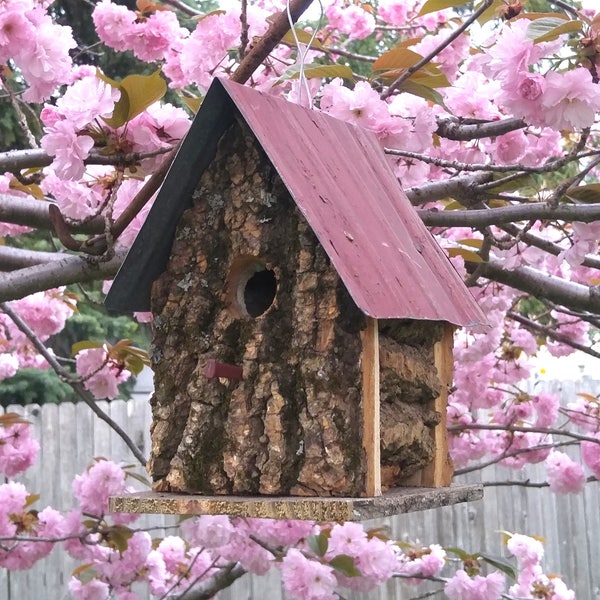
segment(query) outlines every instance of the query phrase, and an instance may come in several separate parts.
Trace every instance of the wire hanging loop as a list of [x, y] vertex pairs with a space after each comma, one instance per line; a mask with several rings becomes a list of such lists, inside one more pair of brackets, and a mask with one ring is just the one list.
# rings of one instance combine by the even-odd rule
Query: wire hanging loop
[[318, 24], [314, 29], [310, 39], [307, 45], [302, 44], [299, 40], [294, 23], [292, 18], [290, 6], [290, 0], [286, 0], [286, 10], [292, 34], [297, 51], [297, 63], [299, 64], [298, 79], [298, 83], [297, 104], [302, 105], [302, 88], [306, 90], [308, 106], [309, 109], [313, 110], [313, 101], [308, 82], [305, 73], [305, 63], [307, 55], [316, 37], [317, 32], [321, 27], [324, 14], [323, 5], [321, 0], [319, 0], [320, 14]]

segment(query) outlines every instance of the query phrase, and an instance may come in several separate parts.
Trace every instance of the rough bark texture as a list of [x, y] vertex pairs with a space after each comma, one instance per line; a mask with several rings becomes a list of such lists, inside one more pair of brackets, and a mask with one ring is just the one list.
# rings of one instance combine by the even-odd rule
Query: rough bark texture
[[443, 322], [393, 320], [380, 322], [380, 387], [382, 484], [387, 488], [408, 483], [407, 479], [432, 461], [436, 451], [433, 433], [433, 428], [441, 421], [441, 416], [434, 408], [434, 400], [440, 393], [440, 381], [434, 363], [434, 345], [443, 335]]
[[[359, 495], [363, 485], [364, 468], [361, 444], [360, 377], [360, 329], [364, 327], [364, 317], [354, 305], [320, 245], [248, 129], [236, 122], [221, 140], [215, 160], [201, 178], [192, 207], [180, 221], [167, 271], [156, 281], [152, 297], [155, 318], [154, 360], [156, 391], [153, 400], [153, 444], [150, 468], [157, 489], [223, 494]], [[247, 316], [236, 302], [238, 273], [251, 263], [250, 256], [260, 259], [278, 280], [275, 303], [259, 318]], [[240, 382], [206, 378], [202, 371], [208, 358], [243, 367], [244, 379]]]
[[[194, 203], [179, 223], [167, 269], [154, 284], [152, 299], [154, 319], [153, 363], [156, 384], [153, 399], [152, 453], [149, 465], [155, 490], [240, 495], [359, 496], [364, 492], [365, 464], [362, 446], [361, 373], [361, 333], [366, 320], [349, 295], [328, 258], [247, 126], [237, 120], [221, 139], [215, 159], [202, 176], [194, 195]], [[433, 361], [433, 345], [442, 333], [439, 324], [392, 321], [381, 325], [382, 459], [387, 485], [395, 485], [430, 461], [435, 451], [431, 431], [440, 418], [431, 408], [440, 388]], [[258, 317], [249, 316], [251, 300], [245, 295], [255, 268], [276, 278], [276, 296], [271, 306]], [[243, 381], [207, 377], [203, 370], [209, 359], [243, 367]]]

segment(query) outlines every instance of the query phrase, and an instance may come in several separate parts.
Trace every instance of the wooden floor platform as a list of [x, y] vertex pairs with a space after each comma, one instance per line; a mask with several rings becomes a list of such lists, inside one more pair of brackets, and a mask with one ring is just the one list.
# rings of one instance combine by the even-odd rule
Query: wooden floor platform
[[114, 512], [195, 515], [209, 515], [225, 514], [234, 517], [248, 517], [282, 519], [293, 519], [323, 521], [359, 521], [385, 517], [403, 513], [418, 511], [464, 502], [478, 500], [483, 497], [483, 487], [479, 485], [458, 485], [444, 488], [394, 488], [377, 497], [360, 498], [268, 497], [209, 496], [151, 492], [142, 492], [110, 497], [110, 510]]

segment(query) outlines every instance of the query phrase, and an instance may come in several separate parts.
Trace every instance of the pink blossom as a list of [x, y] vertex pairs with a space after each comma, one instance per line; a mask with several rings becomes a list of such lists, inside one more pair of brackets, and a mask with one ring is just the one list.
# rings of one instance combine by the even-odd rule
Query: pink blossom
[[572, 590], [568, 589], [564, 582], [557, 576], [546, 576], [539, 568], [534, 570], [524, 569], [519, 576], [518, 583], [514, 585], [509, 589], [509, 593], [514, 596], [521, 598], [547, 598], [550, 600], [575, 600], [575, 594]]
[[581, 444], [581, 454], [584, 464], [591, 470], [595, 477], [600, 479], [600, 436], [596, 435], [598, 442], [588, 441], [583, 441]]
[[[400, 556], [400, 565], [398, 571], [401, 575], [409, 576], [432, 577], [439, 575], [446, 562], [446, 553], [440, 545], [433, 544], [426, 548], [413, 548], [409, 550], [405, 550]], [[420, 579], [415, 579], [413, 582], [418, 583]]]
[[[468, 56], [470, 44], [469, 35], [463, 34], [458, 36], [451, 44], [445, 46], [442, 51], [437, 54], [434, 61], [439, 64], [438, 68], [444, 73], [451, 83], [457, 78], [460, 63]], [[422, 56], [428, 55], [442, 43], [448, 37], [448, 33], [445, 29], [433, 35], [429, 35], [425, 37], [418, 43], [414, 45], [411, 49]]]
[[543, 76], [527, 71], [523, 71], [509, 78], [503, 82], [502, 88], [497, 100], [498, 105], [510, 112], [515, 116], [525, 119], [527, 122], [539, 124], [544, 121], [541, 115], [543, 97], [546, 87], [546, 80]]
[[72, 577], [69, 583], [69, 590], [70, 592], [76, 600], [108, 600], [110, 594], [110, 590], [108, 584], [97, 579], [93, 579], [89, 582], [85, 583], [74, 577]]
[[558, 417], [559, 403], [559, 399], [556, 395], [547, 393], [539, 393], [541, 394], [532, 395], [531, 399], [536, 411], [536, 418], [533, 424], [537, 427], [551, 427]]
[[563, 73], [551, 71], [546, 76], [546, 89], [543, 95], [542, 103], [544, 110], [542, 114], [543, 124], [557, 130], [569, 130], [590, 127], [594, 121], [596, 112], [600, 110], [600, 96], [597, 84], [594, 84], [590, 72], [582, 66]]
[[336, 2], [331, 4], [326, 8], [325, 13], [329, 21], [330, 27], [339, 31], [347, 35], [352, 39], [363, 39], [373, 33], [375, 26], [375, 19], [371, 14], [356, 4], [342, 5]]
[[512, 534], [507, 543], [507, 548], [517, 559], [521, 568], [527, 568], [539, 564], [544, 555], [544, 549], [541, 542], [532, 537], [520, 534]]
[[182, 530], [187, 538], [195, 545], [207, 548], [218, 548], [228, 543], [234, 529], [228, 516], [214, 515], [207, 515], [187, 520], [182, 523]]
[[79, 502], [83, 512], [98, 517], [107, 513], [109, 496], [125, 492], [125, 471], [112, 461], [104, 460], [99, 460], [81, 475], [76, 475], [72, 485], [73, 493]]
[[137, 31], [136, 22], [137, 18], [135, 12], [129, 10], [124, 6], [114, 3], [109, 0], [103, 0], [95, 6], [92, 16], [97, 33], [101, 40], [108, 45], [113, 48], [120, 51], [125, 51], [130, 49], [129, 38]]
[[10, 47], [15, 51], [12, 58], [21, 71], [29, 87], [24, 91], [23, 98], [29, 102], [40, 102], [51, 96], [57, 86], [69, 82], [72, 62], [68, 51], [77, 46], [69, 27], [56, 25], [42, 8], [37, 7], [24, 13], [34, 27], [26, 27], [23, 33], [27, 32], [27, 43], [20, 43], [17, 38]]
[[379, 0], [377, 8], [378, 15], [382, 20], [391, 25], [398, 26], [406, 25], [408, 20], [408, 9], [404, 0]]
[[[11, 354], [4, 353], [0, 353], [0, 381], [4, 379], [12, 377], [17, 371], [19, 367], [19, 361], [17, 357]], [[0, 467], [0, 471], [2, 470]]]
[[594, 433], [600, 430], [600, 401], [596, 398], [581, 394], [574, 402], [567, 403], [567, 412], [571, 422], [581, 427], [586, 431]]
[[388, 579], [398, 570], [398, 561], [399, 551], [398, 546], [391, 541], [386, 541], [382, 540], [377, 537], [371, 537], [363, 548], [358, 548], [349, 554], [356, 557], [356, 565], [362, 576], [379, 584]]
[[585, 485], [586, 480], [583, 467], [574, 461], [564, 453], [553, 450], [546, 460], [545, 464], [547, 475], [547, 480], [550, 485], [550, 489], [555, 493], [563, 494], [572, 493], [578, 493], [582, 491]]
[[464, 570], [459, 569], [453, 577], [448, 580], [444, 588], [444, 592], [450, 600], [499, 600], [504, 590], [504, 577], [500, 572], [496, 571], [486, 576], [475, 575], [474, 577], [470, 577]]
[[377, 132], [383, 132], [392, 121], [386, 103], [380, 99], [379, 94], [366, 82], [358, 81], [352, 90], [343, 86], [340, 80], [335, 80], [323, 87], [320, 109], [337, 118]]
[[367, 544], [367, 534], [363, 526], [359, 523], [348, 522], [341, 524], [337, 524], [332, 527], [330, 534], [328, 548], [328, 554], [332, 556], [339, 554], [361, 554], [364, 550]]
[[[62, 97], [57, 100], [55, 111], [59, 113], [63, 119], [68, 121], [77, 132], [99, 117], [108, 117], [113, 113], [115, 102], [120, 98], [120, 91], [94, 75], [94, 76], [79, 79], [69, 86]], [[44, 120], [45, 125], [57, 127], [55, 119], [52, 126]]]
[[7, 427], [0, 427], [0, 472], [8, 477], [12, 477], [24, 471], [31, 466], [37, 457], [39, 446], [38, 442], [30, 437], [30, 425], [22, 423], [18, 423]]
[[227, 56], [228, 50], [239, 42], [240, 30], [240, 22], [238, 17], [233, 11], [225, 14], [212, 14], [199, 21], [195, 29], [189, 37], [183, 40], [179, 56], [181, 72], [187, 81], [195, 83], [207, 89], [212, 81], [214, 70], [218, 65], [227, 66], [229, 62], [223, 58]]
[[79, 376], [83, 378], [84, 387], [93, 394], [97, 398], [116, 398], [119, 394], [118, 385], [126, 380], [130, 377], [131, 373], [120, 364], [111, 359], [104, 348], [91, 348], [79, 352], [76, 357], [76, 369]]
[[[444, 90], [445, 102], [454, 115], [467, 118], [488, 119], [496, 119], [500, 115], [498, 108], [491, 100], [497, 96], [499, 88], [499, 83], [489, 79], [477, 70], [468, 70], [457, 78], [451, 87]], [[477, 94], [471, 92], [475, 89], [479, 90]]]
[[600, 224], [597, 222], [589, 223], [573, 222], [571, 225], [573, 232], [571, 247], [561, 253], [558, 258], [564, 260], [573, 267], [582, 264], [587, 254], [592, 254], [596, 253], [598, 246], [598, 241], [600, 238]]
[[149, 62], [164, 59], [171, 47], [181, 39], [187, 37], [188, 33], [184, 28], [180, 27], [176, 14], [170, 11], [157, 11], [135, 26], [127, 28], [128, 33], [127, 38], [128, 48], [141, 60]]
[[[104, 190], [101, 185], [95, 185], [93, 181], [87, 182], [84, 180], [77, 181], [65, 180], [59, 177], [53, 172], [49, 171], [42, 182], [41, 187], [45, 193], [52, 196], [63, 215], [71, 219], [80, 220], [98, 213], [102, 205]], [[100, 176], [101, 171], [96, 167], [90, 170]]]
[[292, 520], [256, 519], [246, 519], [248, 525], [257, 537], [263, 541], [274, 546], [286, 546], [298, 544], [312, 533], [315, 527], [312, 521]]
[[64, 179], [81, 179], [85, 170], [84, 162], [94, 145], [93, 139], [86, 135], [79, 135], [70, 121], [57, 121], [52, 127], [46, 128], [46, 133], [40, 143], [41, 147], [54, 158], [52, 166], [58, 175]]
[[307, 558], [298, 550], [294, 548], [288, 551], [281, 564], [281, 570], [283, 585], [286, 592], [291, 598], [299, 600], [335, 600], [338, 596], [334, 593], [337, 581], [332, 567]]

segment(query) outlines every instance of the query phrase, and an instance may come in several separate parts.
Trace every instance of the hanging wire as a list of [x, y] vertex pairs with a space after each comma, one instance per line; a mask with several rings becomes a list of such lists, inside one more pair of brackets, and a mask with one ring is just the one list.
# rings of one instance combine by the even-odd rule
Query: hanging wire
[[317, 26], [314, 29], [308, 44], [303, 48], [298, 38], [294, 23], [292, 19], [290, 4], [290, 0], [286, 0], [286, 10], [290, 27], [297, 50], [297, 60], [299, 64], [297, 104], [302, 104], [302, 92], [303, 86], [306, 91], [307, 95], [309, 109], [313, 110], [313, 101], [308, 81], [305, 75], [305, 63], [306, 57], [316, 37], [317, 31], [321, 29], [324, 16], [324, 10], [322, 0], [318, 0], [320, 10], [320, 14]]

